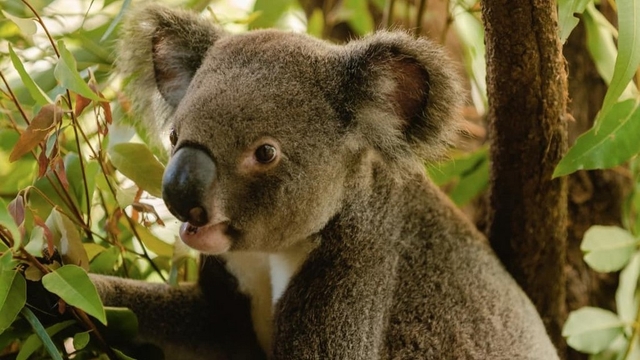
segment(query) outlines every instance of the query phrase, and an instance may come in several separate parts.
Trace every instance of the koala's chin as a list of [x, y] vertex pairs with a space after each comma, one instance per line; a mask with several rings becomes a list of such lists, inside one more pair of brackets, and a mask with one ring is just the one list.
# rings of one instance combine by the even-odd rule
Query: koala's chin
[[180, 237], [183, 242], [192, 248], [201, 252], [214, 255], [226, 252], [231, 248], [232, 240], [228, 234], [229, 228], [228, 223], [222, 222], [215, 224], [198, 227], [185, 222], [180, 227]]

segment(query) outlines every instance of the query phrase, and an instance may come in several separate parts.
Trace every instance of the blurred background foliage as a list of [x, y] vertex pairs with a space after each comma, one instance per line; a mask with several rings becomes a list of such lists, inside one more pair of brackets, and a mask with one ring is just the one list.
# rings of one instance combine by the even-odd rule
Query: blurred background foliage
[[[167, 153], [159, 139], [150, 139], [144, 129], [137, 127], [127, 96], [120, 91], [122, 80], [113, 69], [115, 43], [121, 18], [132, 4], [131, 0], [0, 0], [0, 297], [0, 358], [156, 358], [158, 349], [135, 349], [125, 343], [138, 331], [135, 315], [125, 309], [104, 308], [86, 272], [165, 282], [193, 281], [198, 274], [195, 254], [176, 239], [178, 225], [157, 198]], [[640, 205], [640, 112], [637, 87], [640, 56], [640, 5], [632, 0], [598, 3], [588, 0], [559, 0], [559, 37], [565, 42], [579, 21], [587, 34], [580, 46], [587, 53], [607, 89], [600, 110], [587, 127], [573, 131], [575, 144], [555, 172], [558, 177], [583, 169], [611, 168], [629, 178], [632, 188], [623, 195], [623, 227], [595, 227], [588, 231], [582, 246], [586, 262], [600, 272], [623, 270], [616, 296], [616, 311], [587, 307], [571, 314], [564, 331], [569, 345], [598, 359], [640, 359], [638, 308]], [[239, 1], [173, 0], [164, 4], [196, 10], [232, 33], [271, 27], [306, 33], [338, 43], [384, 28], [400, 28], [442, 44], [459, 64], [459, 72], [467, 91], [465, 135], [444, 162], [427, 165], [429, 174], [475, 222], [482, 226], [483, 193], [488, 187], [490, 167], [484, 119], [487, 110], [485, 50], [479, 0], [245, 0]]]

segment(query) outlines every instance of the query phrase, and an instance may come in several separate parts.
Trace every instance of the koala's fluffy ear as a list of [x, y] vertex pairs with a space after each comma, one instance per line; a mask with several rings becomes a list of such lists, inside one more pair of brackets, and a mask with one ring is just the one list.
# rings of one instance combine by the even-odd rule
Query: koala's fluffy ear
[[130, 11], [123, 25], [118, 48], [117, 69], [125, 78], [125, 89], [132, 98], [136, 114], [142, 114], [146, 126], [161, 131], [168, 116], [173, 112], [185, 93], [194, 74], [200, 66], [207, 51], [224, 33], [208, 21], [190, 12], [169, 9], [156, 5], [146, 5]]
[[370, 145], [378, 149], [384, 155], [393, 159], [406, 159], [412, 152], [423, 159], [431, 160], [441, 155], [460, 130], [460, 107], [464, 99], [464, 95], [450, 61], [444, 54], [440, 47], [425, 39], [416, 39], [403, 32], [379, 32], [362, 40], [349, 43], [343, 56], [343, 95], [353, 111], [354, 124]]

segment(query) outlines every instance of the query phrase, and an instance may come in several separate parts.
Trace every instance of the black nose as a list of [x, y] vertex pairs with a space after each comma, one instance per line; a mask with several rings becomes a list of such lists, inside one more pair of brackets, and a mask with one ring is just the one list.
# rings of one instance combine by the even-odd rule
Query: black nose
[[208, 194], [216, 177], [216, 168], [213, 160], [205, 151], [191, 147], [183, 147], [176, 151], [171, 158], [164, 172], [162, 183], [162, 196], [170, 212], [180, 220], [195, 226], [207, 225], [209, 213]]

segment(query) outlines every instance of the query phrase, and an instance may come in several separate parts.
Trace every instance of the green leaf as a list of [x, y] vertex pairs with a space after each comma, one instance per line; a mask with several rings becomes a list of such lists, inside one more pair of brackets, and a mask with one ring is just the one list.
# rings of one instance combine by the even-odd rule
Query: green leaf
[[71, 52], [66, 47], [63, 41], [59, 40], [57, 44], [61, 56], [54, 70], [54, 75], [61, 85], [89, 99], [96, 101], [108, 101], [103, 99], [96, 95], [82, 78], [77, 69], [76, 61]]
[[162, 193], [161, 186], [164, 167], [153, 155], [146, 145], [138, 143], [121, 143], [113, 146], [107, 151], [112, 163], [120, 172], [133, 181], [142, 189], [156, 197], [161, 197]]
[[640, 106], [635, 100], [627, 100], [615, 105], [602, 121], [599, 129], [593, 128], [579, 137], [573, 146], [558, 164], [554, 172], [553, 177], [563, 176], [584, 169], [595, 169], [610, 168], [620, 164], [640, 152], [640, 142], [637, 135], [640, 134]]
[[78, 265], [84, 269], [89, 271], [89, 260], [81, 239], [78, 227], [67, 217], [61, 214], [58, 210], [54, 208], [45, 222], [53, 234], [54, 243], [60, 254], [64, 263]]
[[638, 307], [640, 304], [640, 300], [638, 292], [638, 281], [640, 278], [640, 252], [636, 252], [631, 259], [625, 268], [620, 272], [619, 283], [615, 296], [617, 313], [619, 317], [624, 321], [630, 323], [634, 323], [636, 316]]
[[9, 45], [9, 53], [14, 67], [18, 73], [24, 85], [30, 94], [37, 104], [41, 106], [47, 104], [52, 103], [51, 99], [47, 95], [34, 81], [31, 77], [26, 71], [23, 64], [14, 51], [10, 43]]
[[571, 32], [579, 22], [579, 19], [574, 16], [574, 14], [581, 14], [584, 12], [586, 5], [592, 0], [558, 0], [558, 32], [561, 40], [563, 44], [569, 36]]
[[24, 306], [26, 302], [26, 282], [23, 276], [14, 270], [4, 270], [0, 272], [0, 333], [4, 332], [13, 322], [18, 314]]
[[80, 350], [84, 349], [89, 342], [90, 340], [90, 335], [88, 331], [84, 332], [76, 333], [73, 338], [73, 345], [75, 350]]
[[266, 28], [274, 27], [277, 23], [287, 11], [293, 2], [293, 0], [256, 0], [252, 11], [261, 13], [259, 17], [249, 24], [249, 29]]
[[639, 242], [631, 233], [621, 228], [614, 226], [604, 226], [594, 225], [585, 232], [583, 240], [581, 244], [581, 250], [585, 253], [584, 260], [595, 270], [601, 272], [609, 272], [619, 270], [625, 266], [634, 254]]
[[614, 35], [617, 31], [600, 11], [598, 11], [593, 3], [590, 3], [583, 14], [583, 22], [585, 26], [587, 41], [587, 47], [599, 74], [607, 85], [611, 82], [618, 50], [613, 39]]
[[605, 349], [614, 341], [617, 336], [623, 334], [624, 324], [615, 313], [603, 309], [591, 307], [582, 307], [584, 308], [571, 312], [562, 330], [562, 335], [567, 338], [567, 343], [573, 348], [580, 351], [591, 354], [595, 354]]
[[171, 258], [173, 253], [172, 245], [165, 242], [156, 237], [149, 229], [135, 222], [135, 229], [139, 237], [139, 239], [146, 247], [157, 255], [166, 257]]
[[138, 335], [138, 327], [139, 325], [137, 317], [134, 312], [127, 308], [119, 307], [105, 307], [107, 319], [109, 325], [105, 330], [101, 330], [101, 332], [107, 335], [111, 339], [118, 341], [128, 341]]
[[14, 220], [11, 216], [7, 208], [8, 204], [0, 197], [0, 225], [6, 228], [11, 234], [14, 240], [20, 244], [22, 237], [17, 225]]
[[104, 324], [106, 324], [106, 318], [103, 306], [95, 287], [84, 270], [76, 265], [65, 265], [46, 275], [42, 279], [42, 285], [49, 291], [57, 295], [67, 303], [84, 311], [88, 314], [94, 317]]
[[640, 64], [640, 2], [632, 0], [624, 0], [622, 1], [617, 1], [618, 27], [618, 54], [615, 65], [614, 74], [604, 99], [602, 107], [596, 119], [597, 128], [603, 122], [613, 108], [635, 74]]
[[[37, 337], [38, 337], [53, 360], [63, 360], [47, 331], [32, 311], [28, 307], [24, 307], [21, 312], [24, 317], [31, 325]], [[75, 321], [70, 320], [69, 321], [53, 325], [49, 328], [49, 332], [53, 328], [58, 331], [62, 330], [70, 325]], [[25, 346], [24, 345], [16, 360], [26, 360], [30, 354], [28, 355], [22, 355]], [[39, 348], [39, 344], [33, 351], [37, 350]], [[29, 348], [30, 349], [36, 345], [30, 345]], [[31, 342], [35, 344], [37, 342]]]
[[[22, 345], [20, 351], [17, 356], [16, 360], [26, 360], [36, 351], [43, 345], [41, 338], [37, 334], [33, 334], [27, 338]], [[68, 320], [63, 322], [57, 323], [45, 329], [46, 334], [50, 337], [54, 336], [59, 332], [63, 330], [76, 323], [76, 320]], [[54, 352], [58, 353], [57, 350]]]
[[34, 35], [37, 31], [36, 22], [32, 19], [20, 18], [12, 15], [3, 10], [2, 13], [5, 17], [15, 23], [23, 34], [29, 36]]

